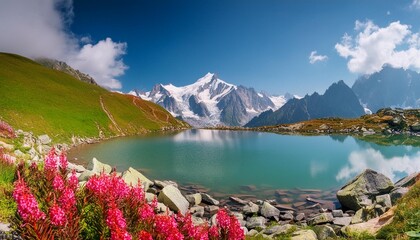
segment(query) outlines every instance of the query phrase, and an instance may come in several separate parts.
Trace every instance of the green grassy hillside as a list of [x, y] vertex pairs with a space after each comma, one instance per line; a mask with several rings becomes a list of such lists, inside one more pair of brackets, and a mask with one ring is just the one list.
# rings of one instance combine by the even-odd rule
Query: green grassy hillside
[[25, 131], [31, 131], [35, 134], [49, 134], [52, 139], [57, 142], [63, 141], [68, 142], [72, 136], [87, 137], [98, 137], [101, 131], [105, 137], [119, 135], [130, 135], [168, 128], [175, 128], [186, 127], [185, 123], [174, 118], [165, 110], [156, 104], [130, 96], [110, 92], [100, 87], [80, 81], [67, 74], [41, 66], [33, 61], [17, 55], [0, 53], [0, 118], [6, 121], [16, 129], [21, 129]]

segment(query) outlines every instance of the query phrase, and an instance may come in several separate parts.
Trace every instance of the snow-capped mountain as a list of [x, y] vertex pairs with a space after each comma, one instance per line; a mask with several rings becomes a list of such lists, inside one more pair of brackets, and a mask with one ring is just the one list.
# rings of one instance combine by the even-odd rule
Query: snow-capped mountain
[[165, 85], [159, 84], [155, 85], [151, 91], [144, 93], [136, 91], [131, 91], [130, 94], [152, 101], [162, 106], [174, 115], [181, 118], [194, 126], [214, 126], [219, 124], [231, 126], [242, 126], [254, 117], [267, 110], [271, 109], [275, 110], [283, 106], [288, 99], [283, 96], [268, 96], [267, 94], [257, 92], [252, 88], [230, 84], [218, 78], [216, 74], [208, 73], [205, 76], [199, 79], [194, 83], [186, 86], [178, 87], [171, 84]]

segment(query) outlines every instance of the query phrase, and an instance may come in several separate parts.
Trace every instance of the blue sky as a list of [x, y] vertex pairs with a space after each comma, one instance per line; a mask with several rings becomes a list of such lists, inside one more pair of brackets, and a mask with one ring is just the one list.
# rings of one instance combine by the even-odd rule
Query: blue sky
[[[67, 36], [61, 40], [72, 49], [66, 52], [62, 49], [51, 51], [53, 43], [48, 44], [46, 51], [40, 47], [26, 51], [13, 45], [16, 41], [4, 41], [0, 35], [0, 51], [18, 49], [18, 53], [30, 56], [37, 56], [41, 50], [49, 56], [64, 60], [85, 71], [107, 84], [126, 92], [132, 89], [148, 90], [156, 83], [171, 83], [178, 86], [189, 84], [208, 72], [214, 72], [227, 82], [252, 87], [274, 94], [292, 93], [302, 95], [316, 91], [323, 93], [329, 85], [341, 79], [351, 85], [360, 74], [371, 73], [384, 63], [391, 62], [395, 65], [420, 70], [420, 62], [395, 61], [396, 51], [408, 49], [409, 39], [414, 38], [416, 43], [420, 43], [414, 35], [420, 31], [420, 0], [413, 0], [341, 0], [306, 0], [228, 0], [224, 1], [184, 0], [174, 1], [152, 0], [148, 1], [110, 0], [95, 1], [77, 0], [45, 0], [55, 5], [64, 5], [59, 12], [50, 11], [52, 16], [59, 16], [55, 33]], [[370, 36], [383, 29], [384, 47], [390, 42], [396, 30], [405, 41], [391, 48], [392, 54], [384, 58], [379, 51], [370, 51], [376, 40], [363, 47], [361, 52], [356, 49], [362, 41], [347, 45], [341, 40], [345, 33], [355, 40], [363, 30]], [[7, 9], [7, 1], [13, 10], [5, 10], [3, 16], [9, 11], [18, 16], [26, 16], [25, 11], [34, 12], [39, 4], [31, 7], [28, 0], [24, 11], [21, 6], [13, 6], [13, 0], [5, 0], [3, 9]], [[309, 56], [314, 50], [317, 56], [326, 56], [323, 60], [310, 63]], [[46, 26], [34, 27], [34, 19], [28, 19], [34, 29], [45, 29]], [[0, 30], [9, 26], [0, 22]], [[366, 53], [371, 54], [364, 60], [360, 60]], [[420, 52], [420, 44], [413, 47]], [[344, 46], [338, 51], [336, 44]], [[353, 57], [354, 62], [347, 66]]]

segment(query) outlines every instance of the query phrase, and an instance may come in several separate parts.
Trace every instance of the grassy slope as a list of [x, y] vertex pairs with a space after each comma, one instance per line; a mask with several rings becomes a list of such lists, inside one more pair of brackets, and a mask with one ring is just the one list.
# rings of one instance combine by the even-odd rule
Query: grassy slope
[[[0, 53], [0, 117], [9, 123], [15, 128], [19, 128], [26, 131], [31, 131], [37, 134], [47, 133], [57, 142], [69, 140], [72, 135], [83, 137], [98, 137], [100, 128], [106, 137], [121, 134], [103, 110], [100, 101], [101, 95], [105, 107], [112, 116], [123, 134], [136, 134], [151, 130], [157, 130], [167, 127], [180, 127], [185, 124], [175, 119], [158, 105], [137, 99], [133, 103], [133, 97], [110, 92], [100, 87], [82, 82], [64, 73], [46, 68], [26, 58], [11, 54]], [[144, 108], [152, 109], [145, 112]]]

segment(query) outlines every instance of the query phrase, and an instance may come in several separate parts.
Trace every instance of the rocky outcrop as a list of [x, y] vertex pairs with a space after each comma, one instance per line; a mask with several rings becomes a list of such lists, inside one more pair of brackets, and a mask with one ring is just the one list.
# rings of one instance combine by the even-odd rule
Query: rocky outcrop
[[145, 191], [147, 191], [149, 187], [153, 185], [154, 183], [138, 171], [133, 168], [130, 167], [128, 170], [123, 173], [122, 178], [128, 185], [136, 186], [139, 182], [143, 185]]
[[372, 205], [372, 203], [378, 195], [390, 193], [394, 186], [392, 182], [389, 178], [384, 175], [372, 170], [367, 169], [348, 183], [337, 192], [337, 197], [343, 207], [353, 210], [358, 210], [364, 206]]
[[189, 203], [181, 193], [178, 189], [171, 185], [167, 185], [169, 186], [164, 187], [160, 193], [158, 197], [158, 201], [161, 202], [167, 206], [172, 210], [184, 214], [188, 211], [189, 205]]

